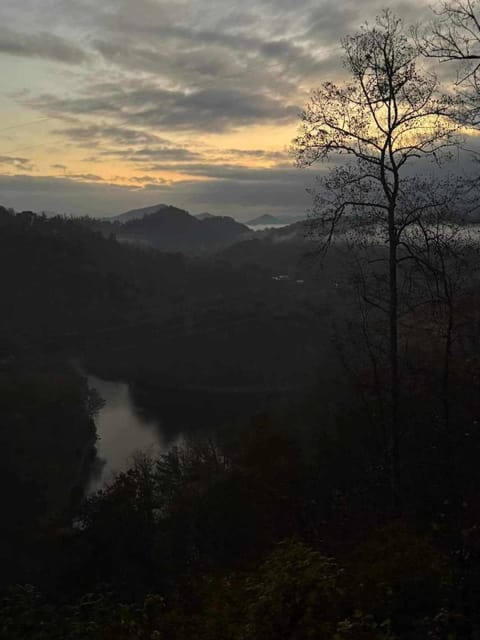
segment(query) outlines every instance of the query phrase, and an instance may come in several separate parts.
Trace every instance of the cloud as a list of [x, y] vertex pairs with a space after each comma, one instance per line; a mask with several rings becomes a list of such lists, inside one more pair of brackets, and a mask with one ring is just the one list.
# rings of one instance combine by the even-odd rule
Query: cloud
[[107, 142], [119, 145], [132, 144], [169, 144], [169, 141], [154, 134], [136, 129], [130, 129], [126, 127], [97, 124], [89, 124], [91, 125], [78, 126], [55, 130], [53, 133], [66, 137], [78, 144], [90, 147], [99, 143], [103, 143]]
[[137, 149], [113, 149], [101, 151], [99, 155], [109, 157], [118, 157], [125, 161], [137, 163], [142, 163], [153, 160], [183, 162], [198, 159], [202, 157], [200, 153], [194, 152], [186, 148], [171, 146], [153, 146]]
[[94, 154], [87, 160], [91, 162], [100, 161], [104, 157], [119, 158], [127, 162], [164, 161], [192, 161], [202, 157], [200, 153], [192, 151], [185, 147], [179, 146], [166, 138], [138, 129], [134, 129], [123, 126], [105, 125], [95, 125], [94, 124], [54, 130], [54, 133], [68, 139], [80, 147], [96, 150], [96, 155]]
[[146, 188], [150, 185], [162, 185], [171, 184], [171, 181], [151, 175], [145, 175], [141, 176], [136, 176], [129, 178], [130, 182], [135, 183], [142, 186]]
[[80, 180], [84, 182], [102, 182], [105, 180], [100, 176], [95, 174], [87, 173], [67, 173], [66, 176], [70, 179], [76, 180]]
[[246, 181], [251, 183], [268, 182], [295, 182], [302, 181], [301, 176], [305, 176], [313, 173], [318, 173], [318, 169], [308, 169], [305, 171], [301, 171], [293, 167], [292, 164], [288, 166], [269, 168], [254, 168], [245, 166], [222, 164], [186, 164], [180, 165], [164, 163], [164, 164], [157, 163], [149, 166], [144, 167], [146, 171], [180, 171], [191, 176], [206, 177], [218, 180], [234, 180], [240, 182]]
[[80, 64], [87, 60], [87, 54], [83, 49], [56, 35], [45, 32], [36, 33], [16, 32], [4, 27], [0, 27], [0, 53], [16, 56], [34, 58], [43, 58], [69, 64]]
[[[1, 0], [5, 27], [0, 27], [0, 51], [11, 55], [65, 62], [78, 67], [61, 70], [47, 63], [44, 67], [47, 80], [38, 91], [34, 80], [26, 74], [26, 91], [19, 91], [17, 77], [9, 94], [21, 106], [64, 121], [53, 133], [58, 150], [58, 138], [70, 145], [68, 159], [49, 157], [45, 170], [65, 173], [62, 177], [0, 176], [0, 188], [27, 208], [67, 210], [76, 213], [112, 213], [155, 202], [160, 192], [163, 200], [187, 209], [250, 214], [257, 211], [302, 213], [311, 203], [304, 189], [312, 183], [313, 173], [293, 170], [288, 152], [264, 150], [251, 139], [248, 127], [292, 125], [299, 121], [299, 112], [308, 99], [309, 90], [328, 80], [336, 80], [343, 74], [340, 38], [356, 31], [367, 19], [371, 22], [384, 5], [383, 0], [336, 0], [244, 0], [240, 3], [229, 0], [45, 0]], [[140, 176], [129, 178], [131, 187], [100, 180], [95, 163], [125, 165], [125, 175], [131, 176], [133, 167]], [[393, 9], [409, 23], [423, 16], [429, 0], [400, 0]], [[28, 159], [14, 158], [0, 164], [5, 173], [29, 173]], [[216, 149], [203, 136], [241, 131], [245, 139], [219, 141]], [[177, 184], [165, 179], [160, 172], [180, 172], [189, 178]], [[72, 145], [82, 148], [92, 166], [76, 161]], [[268, 146], [285, 147], [291, 140], [268, 140]], [[263, 169], [245, 165], [267, 164]], [[119, 175], [116, 182], [127, 182]]]
[[251, 180], [239, 180], [231, 179], [196, 181], [188, 180], [172, 183], [160, 177], [145, 175], [132, 180], [135, 184], [122, 184], [96, 181], [96, 176], [63, 177], [19, 175], [12, 176], [0, 175], [0, 190], [4, 203], [17, 209], [44, 210], [54, 210], [71, 214], [96, 216], [111, 215], [136, 206], [153, 205], [158, 199], [191, 211], [208, 209], [214, 213], [234, 215], [244, 219], [261, 211], [265, 212], [302, 213], [310, 204], [310, 198], [304, 189], [312, 184], [313, 177], [302, 171], [287, 173], [280, 172], [270, 174], [263, 179], [258, 175], [251, 175]]
[[304, 213], [311, 204], [311, 198], [306, 191], [307, 187], [312, 185], [313, 179], [305, 173], [299, 171], [294, 178], [286, 179], [280, 177], [273, 179], [242, 181], [227, 179], [219, 181], [209, 181], [192, 183], [188, 188], [189, 200], [196, 208], [204, 209], [208, 208], [213, 211], [222, 210], [228, 212], [234, 212], [244, 219], [248, 219], [249, 211], [256, 211], [260, 208], [265, 212]]
[[181, 85], [200, 88], [211, 82], [231, 89], [235, 87], [245, 89], [255, 86], [263, 91], [287, 96], [296, 90], [299, 78], [308, 77], [320, 71], [325, 62], [323, 54], [318, 55], [316, 51], [284, 37], [266, 40], [252, 32], [248, 34], [224, 32], [216, 30], [203, 30], [181, 26], [162, 25], [162, 27], [144, 28], [140, 37], [125, 26], [125, 31], [103, 34], [103, 39], [96, 40], [94, 44], [96, 51], [102, 55], [105, 61], [123, 70], [147, 72]]
[[[373, 25], [376, 16], [380, 14], [387, 6], [383, 0], [364, 0], [360, 6], [355, 0], [345, 0], [334, 3], [329, 2], [315, 3], [310, 7], [309, 16], [309, 25], [304, 35], [306, 40], [311, 43], [317, 42], [321, 34], [322, 43], [329, 46], [340, 45], [340, 39], [357, 31], [360, 26], [366, 21]], [[430, 15], [429, 3], [416, 0], [405, 0], [395, 2], [395, 6], [391, 6], [392, 10], [404, 20], [407, 25], [416, 23]]]
[[293, 121], [298, 118], [300, 107], [262, 94], [251, 90], [229, 89], [217, 87], [191, 91], [171, 90], [159, 87], [147, 81], [131, 80], [129, 84], [106, 83], [89, 86], [81, 95], [61, 98], [50, 94], [45, 94], [40, 96], [18, 95], [18, 99], [25, 106], [37, 109], [44, 113], [61, 117], [66, 115], [107, 117], [119, 119], [128, 126], [156, 127], [160, 129], [194, 131], [206, 131], [221, 132], [238, 126], [261, 123], [272, 124], [279, 124]]
[[226, 155], [258, 159], [277, 160], [284, 160], [289, 158], [290, 154], [285, 151], [271, 151], [259, 149], [234, 149], [222, 149], [222, 155]]
[[86, 125], [54, 130], [55, 134], [66, 138], [78, 146], [83, 148], [92, 149], [96, 152], [86, 160], [90, 162], [97, 162], [105, 158], [119, 158], [126, 162], [165, 161], [189, 161], [201, 159], [202, 154], [193, 151], [184, 146], [180, 146], [165, 138], [139, 129], [134, 129], [123, 126], [118, 126], [102, 124], [96, 125]]
[[[188, 0], [180, 2], [153, 0], [108, 0], [102, 3], [80, 0], [74, 3], [55, 0], [56, 20], [61, 27], [73, 35], [69, 40], [43, 34], [25, 36], [32, 44], [29, 50], [36, 51], [43, 41], [44, 52], [68, 61], [84, 59], [86, 54], [78, 43], [88, 46], [95, 74], [89, 69], [75, 91], [18, 98], [22, 104], [60, 117], [89, 115], [125, 121], [129, 129], [141, 126], [164, 130], [223, 132], [253, 124], [280, 124], [293, 122], [307, 99], [309, 89], [341, 72], [340, 38], [380, 10], [380, 0], [368, 0], [360, 6], [352, 0], [340, 0], [334, 4], [325, 0], [303, 0], [295, 5], [285, 0], [246, 0], [239, 6], [231, 0]], [[405, 0], [399, 6], [400, 12], [411, 18], [419, 8], [419, 1]], [[137, 143], [118, 137], [118, 144]], [[19, 46], [11, 35], [9, 47]], [[72, 130], [70, 134], [79, 138], [82, 132]], [[71, 48], [71, 52], [64, 52], [61, 44]], [[98, 81], [99, 77], [112, 78], [107, 82]]]
[[29, 159], [22, 157], [10, 156], [4, 155], [0, 155], [0, 165], [9, 166], [12, 168], [17, 169], [28, 171], [33, 169], [33, 164]]

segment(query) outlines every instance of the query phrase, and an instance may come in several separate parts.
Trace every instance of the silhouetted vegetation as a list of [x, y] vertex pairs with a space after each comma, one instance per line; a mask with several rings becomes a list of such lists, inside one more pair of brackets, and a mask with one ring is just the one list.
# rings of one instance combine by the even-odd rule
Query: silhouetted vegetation
[[[165, 206], [141, 216], [129, 211], [121, 221], [75, 220], [0, 209], [0, 254], [3, 312], [0, 318], [0, 417], [2, 525], [0, 532], [0, 637], [8, 639], [278, 640], [454, 640], [480, 637], [480, 548], [479, 239], [471, 221], [476, 187], [447, 177], [441, 182], [401, 172], [405, 164], [450, 145], [457, 122], [467, 123], [472, 102], [478, 103], [476, 54], [468, 53], [477, 42], [475, 3], [459, 1], [446, 5], [421, 46], [433, 58], [473, 60], [460, 83], [469, 82], [468, 101], [436, 96], [436, 80], [417, 75], [418, 45], [410, 42], [400, 22], [387, 11], [376, 25], [343, 42], [355, 83], [339, 89], [328, 83], [314, 96], [305, 116], [306, 128], [296, 147], [307, 164], [335, 151], [354, 156], [354, 164], [336, 165], [315, 197], [310, 239], [302, 238], [303, 223], [252, 237], [231, 219], [197, 218]], [[95, 417], [103, 402], [88, 385], [84, 371], [129, 383], [133, 399], [144, 414], [158, 418], [184, 440], [161, 455], [139, 452], [131, 465], [95, 493], [86, 493], [87, 476], [95, 453]]]
[[187, 211], [166, 205], [157, 206], [124, 213], [109, 221], [92, 221], [86, 220], [86, 222], [106, 235], [113, 234], [121, 241], [158, 249], [162, 251], [181, 251], [186, 254], [199, 255], [219, 250], [252, 235], [248, 227], [227, 216], [204, 216], [198, 217], [190, 215]]

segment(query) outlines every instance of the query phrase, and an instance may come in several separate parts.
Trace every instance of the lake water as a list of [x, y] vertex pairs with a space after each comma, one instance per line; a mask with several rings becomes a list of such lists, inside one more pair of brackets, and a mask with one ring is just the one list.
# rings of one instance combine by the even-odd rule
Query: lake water
[[87, 493], [95, 492], [110, 482], [116, 473], [126, 470], [131, 466], [136, 452], [147, 452], [154, 456], [165, 453], [175, 446], [180, 446], [193, 437], [216, 438], [217, 428], [237, 420], [248, 420], [253, 416], [264, 413], [290, 397], [291, 391], [281, 387], [274, 389], [249, 387], [233, 388], [186, 388], [178, 391], [142, 388], [143, 394], [137, 386], [134, 397], [128, 384], [120, 381], [110, 381], [86, 374], [90, 388], [95, 388], [105, 402], [95, 418], [98, 438], [96, 445], [97, 455], [91, 466], [90, 478], [87, 484]]
[[87, 491], [91, 493], [101, 488], [111, 480], [114, 474], [126, 469], [131, 463], [136, 452], [141, 451], [147, 451], [156, 454], [164, 453], [180, 440], [166, 440], [162, 435], [162, 421], [149, 419], [142, 415], [136, 407], [132, 400], [128, 384], [121, 382], [108, 381], [92, 376], [88, 376], [89, 387], [96, 389], [105, 402], [95, 419], [99, 439], [96, 444], [97, 452], [97, 457], [93, 464], [91, 475]]

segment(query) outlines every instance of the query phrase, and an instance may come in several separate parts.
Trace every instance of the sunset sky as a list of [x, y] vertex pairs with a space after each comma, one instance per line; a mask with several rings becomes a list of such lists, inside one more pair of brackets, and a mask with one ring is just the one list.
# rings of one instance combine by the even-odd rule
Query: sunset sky
[[[311, 201], [304, 189], [313, 183], [314, 173], [296, 169], [288, 148], [299, 126], [299, 114], [313, 88], [324, 81], [337, 79], [342, 72], [340, 38], [355, 31], [366, 19], [372, 20], [386, 4], [378, 0], [295, 0], [88, 0], [1, 0], [0, 9], [0, 114], [0, 204], [18, 209], [50, 210], [72, 214], [106, 215], [161, 202], [185, 208], [195, 213], [206, 211], [246, 219], [261, 213], [304, 213]], [[410, 24], [430, 14], [426, 2], [406, 0], [390, 6]]]

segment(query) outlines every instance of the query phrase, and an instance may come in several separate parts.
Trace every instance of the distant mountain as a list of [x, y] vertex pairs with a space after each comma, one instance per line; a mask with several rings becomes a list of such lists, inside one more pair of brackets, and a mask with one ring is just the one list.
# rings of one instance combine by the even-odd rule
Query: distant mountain
[[116, 218], [115, 234], [119, 240], [146, 245], [164, 251], [191, 253], [201, 253], [222, 249], [251, 234], [247, 226], [237, 222], [232, 217], [210, 216], [201, 219], [173, 206], [159, 205], [130, 212]]
[[162, 211], [176, 209], [176, 208], [169, 205], [163, 204], [159, 204], [150, 206], [138, 209], [134, 209], [118, 215], [113, 216], [109, 218], [110, 221], [124, 223], [133, 220], [141, 219], [145, 216], [153, 214]]
[[205, 220], [217, 217], [207, 212], [202, 212], [204, 213], [196, 214], [195, 217], [199, 220]]
[[282, 274], [286, 274], [293, 280], [306, 278], [306, 273], [311, 267], [311, 262], [304, 260], [306, 254], [312, 250], [313, 246], [308, 236], [308, 229], [303, 221], [289, 225], [274, 227], [252, 232], [249, 237], [242, 239], [219, 252], [222, 259], [237, 267], [244, 267], [248, 265], [255, 265], [270, 272], [272, 277]]
[[246, 224], [249, 226], [264, 226], [269, 225], [273, 226], [288, 225], [306, 219], [306, 215], [277, 215], [265, 214], [250, 220]]
[[281, 221], [282, 224], [294, 224], [294, 223], [303, 221], [307, 220], [307, 215], [303, 214], [297, 215], [286, 215], [288, 214], [284, 215], [276, 216], [277, 219]]
[[251, 236], [252, 232], [246, 225], [238, 222], [232, 218], [227, 216], [211, 216], [201, 221], [203, 226], [202, 232], [208, 239], [214, 249], [225, 247]]
[[280, 219], [269, 214], [265, 214], [248, 221], [246, 224], [250, 226], [275, 225], [283, 224]]

